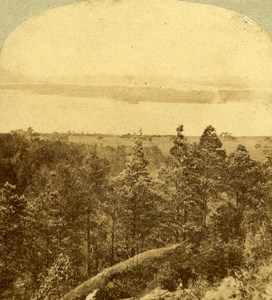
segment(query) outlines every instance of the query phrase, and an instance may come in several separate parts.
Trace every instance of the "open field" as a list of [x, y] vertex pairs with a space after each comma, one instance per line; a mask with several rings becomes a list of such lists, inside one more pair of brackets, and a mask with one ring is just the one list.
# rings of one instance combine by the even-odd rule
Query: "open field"
[[[272, 154], [272, 137], [226, 137], [221, 139], [224, 147], [228, 153], [234, 151], [236, 147], [240, 144], [244, 145], [250, 153], [253, 159], [264, 161], [269, 154]], [[109, 146], [116, 147], [122, 145], [129, 149], [133, 143], [134, 138], [133, 135], [118, 136], [112, 135], [102, 135], [69, 135], [68, 138], [69, 141], [75, 143], [96, 144], [99, 146]], [[165, 155], [167, 155], [172, 145], [171, 136], [144, 136], [144, 147], [148, 147], [157, 146], [161, 151]], [[199, 137], [187, 137], [188, 142], [197, 142], [199, 139]]]

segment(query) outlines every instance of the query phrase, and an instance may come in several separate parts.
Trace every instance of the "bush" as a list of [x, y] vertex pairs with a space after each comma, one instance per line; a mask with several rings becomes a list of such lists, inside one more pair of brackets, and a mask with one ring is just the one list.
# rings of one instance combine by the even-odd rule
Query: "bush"
[[231, 277], [225, 278], [217, 288], [206, 293], [204, 300], [216, 300], [239, 299], [246, 299], [257, 300], [261, 299], [266, 300], [272, 300], [272, 287], [271, 283], [272, 279], [272, 264], [267, 261], [264, 265], [256, 268], [253, 268], [247, 271], [245, 270], [241, 270]]
[[259, 262], [269, 259], [272, 255], [272, 234], [270, 226], [261, 226], [258, 231], [254, 234], [253, 232], [248, 232], [245, 241], [245, 248], [244, 252], [246, 259], [246, 264], [249, 266], [254, 266]]
[[187, 288], [191, 282], [195, 282], [198, 277], [194, 270], [194, 265], [193, 263], [195, 259], [194, 254], [191, 249], [191, 247], [186, 248], [182, 247], [176, 250], [173, 254], [169, 256], [167, 260], [164, 264], [160, 266], [160, 269], [158, 273], [158, 282], [161, 288], [166, 289], [170, 291], [174, 291], [179, 287], [177, 286], [182, 286], [183, 288]]
[[234, 240], [227, 243], [223, 243], [222, 241], [214, 241], [208, 240], [203, 243], [200, 249], [199, 253], [196, 257], [195, 262], [195, 268], [197, 273], [203, 276], [211, 283], [213, 283], [224, 278], [229, 275], [229, 273], [234, 271], [240, 268], [244, 260], [243, 253], [243, 248], [241, 244], [238, 240]]
[[115, 274], [108, 278], [105, 285], [96, 293], [95, 298], [97, 300], [112, 300], [128, 298], [139, 296], [139, 294], [144, 292], [147, 288], [150, 281], [153, 281], [154, 277], [157, 272], [157, 268], [150, 265], [146, 265], [144, 266], [138, 266], [130, 270], [124, 271], [125, 272]]
[[71, 278], [73, 270], [72, 272], [70, 261], [67, 256], [61, 254], [54, 263], [48, 270], [46, 274], [40, 276], [40, 286], [32, 298], [32, 300], [49, 300], [58, 299], [66, 292], [71, 288], [72, 284]]
[[161, 288], [168, 290], [172, 292], [176, 290], [179, 285], [181, 281], [180, 280], [179, 275], [177, 271], [172, 269], [169, 264], [165, 264], [160, 271], [157, 279]]

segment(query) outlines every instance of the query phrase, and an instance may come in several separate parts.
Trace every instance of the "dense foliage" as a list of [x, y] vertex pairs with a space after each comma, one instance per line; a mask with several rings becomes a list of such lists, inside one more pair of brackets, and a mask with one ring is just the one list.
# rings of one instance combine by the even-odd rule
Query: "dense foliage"
[[[0, 299], [58, 299], [70, 289], [109, 266], [149, 249], [179, 243], [184, 246], [168, 259], [155, 265], [126, 272], [110, 279], [108, 285], [104, 286], [97, 295], [98, 299], [118, 299], [140, 295], [139, 291], [158, 286], [173, 292], [179, 287], [186, 289], [191, 286], [213, 285], [228, 277], [243, 283], [246, 275], [236, 277], [243, 271], [256, 269], [262, 263], [270, 259], [272, 250], [272, 222], [271, 218], [272, 206], [272, 174], [270, 161], [262, 162], [253, 160], [244, 145], [238, 145], [235, 151], [227, 155], [213, 126], [207, 126], [197, 143], [189, 143], [183, 133], [183, 126], [179, 126], [168, 157], [164, 157], [157, 147], [144, 148], [142, 133], [137, 137], [130, 152], [123, 146], [105, 147], [71, 143], [65, 140], [46, 140], [32, 134], [25, 136], [14, 133], [0, 134]], [[194, 297], [205, 296], [196, 290]], [[155, 167], [160, 168], [159, 172], [153, 172]]]

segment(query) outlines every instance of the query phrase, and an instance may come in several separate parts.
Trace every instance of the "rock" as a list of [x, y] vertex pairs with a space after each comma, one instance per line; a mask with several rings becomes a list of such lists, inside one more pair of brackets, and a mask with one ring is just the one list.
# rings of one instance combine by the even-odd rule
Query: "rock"
[[92, 292], [93, 293], [88, 294], [85, 300], [95, 300], [95, 296], [98, 290], [99, 289], [97, 289]]
[[172, 299], [170, 300], [174, 299], [172, 293], [169, 292], [169, 291], [161, 289], [162, 288], [156, 288], [146, 295], [139, 300], [161, 300]]

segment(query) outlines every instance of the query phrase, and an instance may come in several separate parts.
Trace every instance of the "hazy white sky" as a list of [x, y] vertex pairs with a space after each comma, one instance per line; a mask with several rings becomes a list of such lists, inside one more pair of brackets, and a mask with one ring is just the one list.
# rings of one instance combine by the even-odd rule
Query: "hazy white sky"
[[[8, 35], [23, 21], [30, 17], [47, 9], [56, 7], [72, 3], [84, 1], [85, 0], [22, 0], [1, 0], [0, 21], [0, 48]], [[242, 13], [252, 18], [265, 29], [268, 34], [272, 37], [272, 25], [271, 18], [272, 20], [271, 0], [231, 0], [185, 0], [188, 2], [195, 2], [220, 6]]]
[[[47, 84], [56, 83], [64, 84], [107, 85], [121, 85], [139, 87], [171, 88], [179, 90], [190, 89], [231, 89], [239, 84], [240, 88], [253, 90], [257, 94], [272, 88], [272, 43], [266, 33], [251, 19], [235, 12], [212, 6], [181, 2], [174, 0], [133, 0], [113, 2], [106, 0], [93, 3], [80, 3], [54, 9], [32, 18], [25, 22], [12, 33], [5, 43], [0, 56], [0, 66], [15, 75], [22, 75], [25, 84], [32, 84], [39, 79]], [[228, 131], [235, 135], [272, 135], [271, 108], [271, 95], [251, 102], [231, 102], [224, 104], [202, 104], [170, 103], [142, 102], [131, 104], [113, 99], [97, 98], [64, 97], [62, 94], [47, 96], [24, 91], [11, 92], [0, 87], [0, 130], [5, 131], [32, 126], [35, 130], [44, 132], [69, 130], [108, 133], [120, 133], [135, 132], [141, 127], [146, 134], [174, 134], [177, 124], [185, 124], [187, 135], [199, 135], [209, 123], [216, 127], [218, 131]], [[10, 84], [15, 83], [12, 76], [5, 79]]]
[[[103, 85], [103, 75], [114, 76], [134, 77], [137, 84], [149, 83], [149, 78], [157, 77], [164, 78], [156, 86], [169, 86], [183, 89], [182, 81], [206, 81], [211, 82], [220, 80], [235, 84], [239, 80], [247, 86], [271, 87], [272, 81], [272, 44], [270, 39], [254, 21], [247, 17], [232, 11], [214, 6], [192, 3], [181, 2], [176, 0], [126, 0], [114, 2], [106, 0], [102, 1], [83, 2], [52, 9], [21, 24], [9, 37], [6, 41], [1, 52], [0, 65], [11, 72], [26, 75], [35, 80], [39, 79], [51, 82], [89, 84], [92, 76], [101, 77], [100, 85]], [[114, 79], [110, 84], [115, 84]]]

